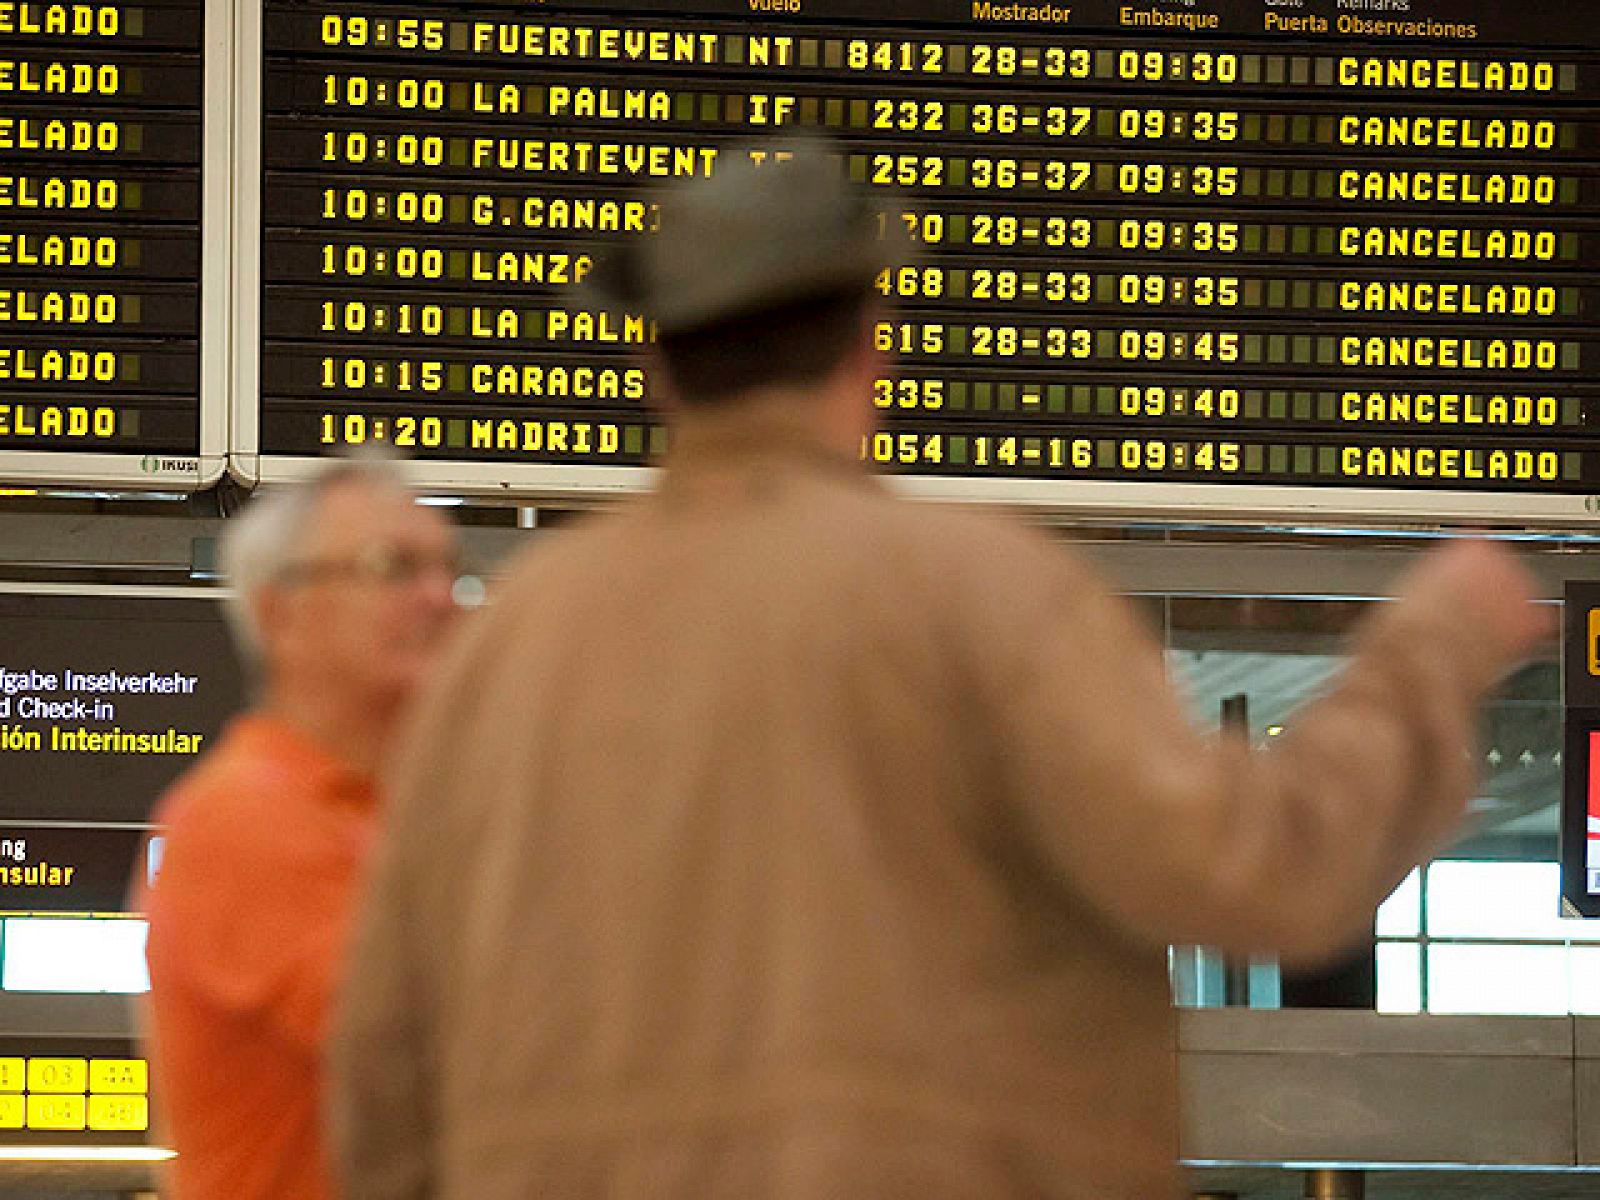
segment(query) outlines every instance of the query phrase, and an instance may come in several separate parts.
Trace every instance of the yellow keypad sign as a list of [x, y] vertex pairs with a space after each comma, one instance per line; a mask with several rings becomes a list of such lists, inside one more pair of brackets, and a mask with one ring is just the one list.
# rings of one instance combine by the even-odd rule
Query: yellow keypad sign
[[28, 1061], [27, 1084], [29, 1093], [83, 1093], [88, 1091], [88, 1064], [86, 1059], [52, 1058], [33, 1058]]
[[89, 1091], [98, 1094], [141, 1095], [148, 1092], [148, 1066], [144, 1059], [105, 1059], [92, 1061], [90, 1065]]
[[88, 1111], [88, 1128], [97, 1131], [143, 1131], [149, 1127], [148, 1099], [144, 1096], [93, 1095], [89, 1098]]
[[0, 1055], [0, 1145], [7, 1130], [28, 1134], [55, 1133], [98, 1133], [141, 1134], [150, 1128], [149, 1067], [145, 1059], [129, 1057], [80, 1057], [57, 1054], [32, 1057]]
[[35, 1095], [27, 1097], [27, 1124], [29, 1129], [57, 1131], [83, 1131], [87, 1124], [87, 1101], [84, 1095]]

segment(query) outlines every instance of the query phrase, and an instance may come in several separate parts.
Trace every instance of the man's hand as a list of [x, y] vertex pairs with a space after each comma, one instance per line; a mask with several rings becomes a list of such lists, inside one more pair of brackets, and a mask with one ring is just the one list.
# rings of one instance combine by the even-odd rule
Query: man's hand
[[1534, 603], [1535, 584], [1532, 576], [1503, 545], [1483, 540], [1457, 541], [1431, 554], [1403, 580], [1397, 595], [1400, 602], [1378, 619], [1380, 625], [1426, 620], [1436, 625], [1442, 619], [1459, 633], [1459, 664], [1465, 682], [1477, 693], [1485, 692], [1556, 629], [1555, 610]]

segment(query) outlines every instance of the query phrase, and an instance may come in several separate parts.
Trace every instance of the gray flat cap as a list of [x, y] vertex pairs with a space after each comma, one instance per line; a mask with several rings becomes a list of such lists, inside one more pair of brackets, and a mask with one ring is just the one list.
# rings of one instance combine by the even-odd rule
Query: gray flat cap
[[[867, 288], [881, 271], [909, 259], [910, 240], [899, 221], [882, 222], [871, 196], [845, 179], [842, 150], [818, 139], [794, 137], [775, 142], [739, 144], [723, 149], [712, 177], [676, 185], [661, 194], [661, 228], [656, 234], [635, 238], [609, 252], [585, 280], [583, 301], [594, 307], [647, 316], [664, 335], [687, 333], [853, 288]], [[758, 165], [751, 149], [767, 151]]]

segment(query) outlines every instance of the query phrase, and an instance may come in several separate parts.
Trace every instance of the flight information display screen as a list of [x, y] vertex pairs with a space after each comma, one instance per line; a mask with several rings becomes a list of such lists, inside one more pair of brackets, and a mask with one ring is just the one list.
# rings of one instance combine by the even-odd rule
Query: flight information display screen
[[1600, 494], [1600, 65], [1593, 22], [1580, 5], [1459, 0], [1159, 0], [1050, 4], [891, 0], [687, 0], [683, 3], [289, 3], [266, 0], [260, 453], [292, 460], [380, 442], [430, 463], [599, 467], [647, 464], [666, 450], [669, 436], [652, 413], [647, 319], [585, 310], [573, 287], [619, 241], [653, 235], [661, 184], [715, 173], [731, 153], [775, 154], [781, 130], [808, 129], [836, 139], [840, 171], [886, 198], [885, 226], [904, 226], [921, 248], [916, 263], [876, 281], [888, 309], [874, 335], [896, 365], [874, 389], [885, 425], [861, 445], [862, 458], [887, 474], [1064, 485], [1102, 481], [1546, 497]]
[[200, 450], [200, 307], [203, 11], [201, 0], [144, 0], [140, 2], [0, 3], [0, 479], [14, 478], [18, 453], [144, 455], [147, 473], [173, 469], [160, 455], [191, 463]]

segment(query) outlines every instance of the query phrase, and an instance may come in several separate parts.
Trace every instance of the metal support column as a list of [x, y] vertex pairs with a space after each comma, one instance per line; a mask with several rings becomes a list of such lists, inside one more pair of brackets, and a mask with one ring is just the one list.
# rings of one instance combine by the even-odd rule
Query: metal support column
[[[1224, 1004], [1229, 1007], [1250, 1007], [1252, 1002], [1251, 989], [1251, 965], [1249, 959], [1230, 958], [1224, 961]], [[1248, 742], [1250, 736], [1248, 695], [1242, 693], [1226, 697], [1221, 701], [1220, 723], [1225, 734], [1239, 737]]]
[[1305, 1200], [1365, 1200], [1365, 1175], [1363, 1171], [1351, 1170], [1318, 1169], [1306, 1172], [1304, 1196]]

